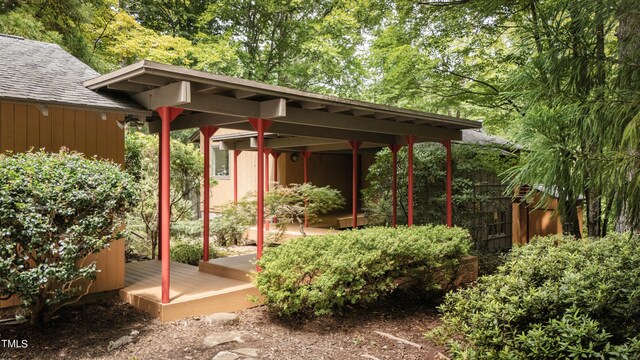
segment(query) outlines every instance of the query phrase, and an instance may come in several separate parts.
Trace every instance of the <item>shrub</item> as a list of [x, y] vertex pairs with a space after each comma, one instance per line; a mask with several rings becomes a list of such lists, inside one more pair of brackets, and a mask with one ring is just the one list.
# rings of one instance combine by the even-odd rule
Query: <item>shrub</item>
[[638, 358], [640, 354], [640, 342], [637, 337], [640, 326], [640, 240], [619, 235], [612, 235], [602, 239], [576, 240], [570, 237], [556, 236], [536, 239], [532, 244], [514, 249], [508, 260], [495, 275], [482, 277], [476, 287], [449, 294], [442, 306], [445, 328], [451, 333], [462, 333], [464, 341], [456, 347], [459, 354], [471, 358], [514, 358], [533, 357], [543, 359], [570, 358], [610, 358], [619, 357]]
[[94, 279], [96, 274], [95, 263], [88, 264], [82, 263], [86, 256], [106, 248], [111, 240], [118, 239], [126, 212], [132, 207], [135, 199], [133, 179], [116, 165], [110, 162], [86, 159], [80, 154], [64, 152], [50, 154], [40, 151], [0, 157], [0, 297], [18, 295], [30, 315], [32, 324], [48, 321], [53, 313], [61, 307], [85, 294], [88, 287], [85, 279]]
[[368, 304], [394, 291], [398, 285], [398, 279], [405, 277], [415, 278], [419, 287], [426, 292], [432, 292], [440, 287], [444, 273], [454, 278], [454, 271], [459, 262], [459, 258], [468, 252], [471, 246], [469, 234], [466, 230], [441, 226], [417, 226], [411, 228], [401, 227], [396, 229], [381, 227], [344, 231], [334, 234], [296, 238], [282, 246], [267, 249], [258, 264], [263, 270], [257, 274], [257, 287], [265, 297], [265, 303], [270, 310], [280, 315], [306, 314], [323, 315], [343, 311], [347, 306]]
[[[136, 178], [137, 188], [139, 192], [140, 201], [128, 217], [134, 222], [144, 224], [144, 231], [136, 234], [146, 237], [150, 244], [151, 258], [155, 258], [158, 244], [158, 178], [159, 174], [158, 165], [158, 143], [157, 136], [148, 135], [138, 131], [128, 132], [125, 138], [125, 158], [127, 171]], [[192, 220], [197, 213], [199, 206], [197, 199], [197, 194], [202, 183], [204, 167], [202, 155], [197, 147], [172, 139], [170, 143], [171, 151], [170, 178], [171, 217], [172, 227], [180, 228], [178, 222]], [[180, 232], [172, 229], [171, 236], [182, 236]], [[215, 185], [216, 181], [212, 179], [210, 185]]]
[[[203, 248], [202, 244], [195, 243], [186, 241], [180, 241], [173, 243], [170, 250], [171, 256], [171, 260], [174, 261], [191, 265], [198, 265], [200, 260], [202, 259], [203, 252]], [[214, 260], [217, 256], [214, 248], [210, 248], [209, 253], [209, 258]]]
[[322, 187], [315, 186], [309, 183], [304, 184], [290, 184], [286, 186], [277, 186], [266, 194], [265, 201], [268, 215], [278, 219], [277, 226], [281, 233], [285, 232], [287, 224], [298, 223], [301, 235], [306, 235], [304, 231], [304, 220], [306, 215], [310, 224], [318, 221], [318, 216], [340, 208], [344, 206], [345, 202], [344, 198], [339, 191], [328, 186]]
[[211, 222], [211, 235], [214, 237], [216, 244], [223, 246], [236, 245], [241, 244], [243, 233], [256, 221], [255, 208], [252, 204], [243, 201], [237, 204], [231, 203], [226, 204], [221, 211]]

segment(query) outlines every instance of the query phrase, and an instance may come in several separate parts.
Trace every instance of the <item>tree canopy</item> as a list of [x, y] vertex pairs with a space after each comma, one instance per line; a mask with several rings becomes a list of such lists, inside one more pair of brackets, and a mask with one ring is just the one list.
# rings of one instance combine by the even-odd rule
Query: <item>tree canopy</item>
[[589, 235], [599, 235], [614, 227], [634, 229], [640, 227], [640, 159], [637, 147], [640, 130], [640, 4], [634, 0], [381, 0], [218, 0], [158, 0], [4, 0], [0, 2], [0, 32], [57, 43], [99, 71], [106, 72], [144, 58], [177, 65], [307, 90], [427, 111], [484, 120], [485, 129], [519, 142], [528, 154], [508, 172], [512, 190], [524, 184], [543, 186], [560, 199], [559, 211], [568, 225], [565, 230], [578, 236], [576, 202], [584, 197]]

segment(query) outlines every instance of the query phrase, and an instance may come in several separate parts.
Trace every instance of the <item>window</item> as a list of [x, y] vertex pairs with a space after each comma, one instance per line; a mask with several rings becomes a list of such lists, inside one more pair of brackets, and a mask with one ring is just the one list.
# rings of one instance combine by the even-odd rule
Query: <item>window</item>
[[220, 150], [218, 144], [212, 144], [211, 155], [211, 166], [212, 176], [216, 178], [229, 179], [229, 150]]

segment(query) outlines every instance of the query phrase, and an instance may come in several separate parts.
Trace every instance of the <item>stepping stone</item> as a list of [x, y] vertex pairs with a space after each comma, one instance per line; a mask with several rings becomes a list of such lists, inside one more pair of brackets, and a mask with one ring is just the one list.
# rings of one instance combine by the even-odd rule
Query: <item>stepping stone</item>
[[107, 351], [110, 352], [124, 346], [133, 342], [133, 338], [130, 336], [123, 336], [118, 339], [119, 340], [113, 341], [109, 343]]
[[226, 351], [222, 351], [217, 354], [216, 355], [212, 360], [235, 360], [239, 358], [239, 355], [235, 354], [231, 352]]
[[257, 357], [258, 355], [258, 349], [254, 348], [242, 348], [233, 350], [231, 351], [234, 352], [234, 353], [246, 356], [253, 357]]
[[204, 338], [204, 342], [205, 346], [212, 347], [222, 344], [232, 342], [243, 343], [242, 337], [248, 333], [244, 331], [224, 331], [222, 332], [216, 332], [209, 335]]
[[223, 325], [233, 324], [238, 322], [238, 315], [233, 313], [220, 312], [222, 313], [216, 313], [209, 315], [204, 318], [205, 322], [210, 324]]

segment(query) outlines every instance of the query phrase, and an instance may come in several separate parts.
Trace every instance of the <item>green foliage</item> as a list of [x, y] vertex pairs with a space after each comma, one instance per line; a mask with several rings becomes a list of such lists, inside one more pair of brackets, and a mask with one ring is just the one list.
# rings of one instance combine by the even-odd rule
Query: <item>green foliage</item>
[[250, 202], [242, 201], [237, 204], [231, 203], [226, 204], [221, 211], [211, 222], [211, 234], [214, 238], [217, 244], [223, 246], [238, 245], [242, 243], [242, 237], [247, 229], [256, 222], [255, 205]]
[[62, 152], [52, 155], [41, 151], [4, 156], [0, 156], [0, 297], [18, 295], [31, 317], [31, 323], [47, 322], [55, 311], [85, 294], [89, 286], [84, 280], [95, 278], [96, 272], [95, 263], [87, 264], [84, 258], [107, 247], [109, 242], [118, 238], [123, 225], [124, 215], [134, 205], [135, 197], [133, 179], [113, 163], [84, 158], [81, 154]]
[[[454, 174], [452, 182], [453, 192], [453, 218], [458, 226], [469, 227], [475, 204], [483, 199], [472, 190], [479, 173], [488, 174], [499, 182], [498, 175], [514, 163], [517, 157], [497, 149], [475, 145], [462, 145], [452, 144]], [[440, 224], [445, 223], [446, 203], [445, 183], [446, 179], [446, 152], [442, 144], [422, 143], [414, 146], [414, 223], [419, 224], [433, 223]], [[367, 177], [368, 187], [363, 190], [364, 202], [370, 222], [388, 225], [391, 221], [391, 187], [392, 155], [389, 149], [384, 149], [377, 154], [375, 163], [370, 167]], [[405, 147], [398, 152], [398, 223], [406, 222], [408, 209], [407, 198], [408, 179], [407, 170], [407, 151]]]
[[[176, 241], [171, 244], [171, 260], [177, 262], [197, 266], [202, 258], [203, 256], [203, 248], [202, 243], [197, 243], [190, 241]], [[214, 249], [210, 246], [209, 253], [209, 258], [214, 259], [218, 256]]]
[[598, 239], [576, 240], [570, 237], [555, 236], [536, 239], [529, 245], [513, 249], [510, 257], [497, 274], [480, 278], [477, 286], [449, 294], [441, 307], [445, 326], [450, 333], [463, 335], [463, 342], [457, 346], [458, 355], [467, 358], [526, 358], [533, 357], [541, 359], [576, 358], [637, 358], [640, 354], [638, 335], [640, 326], [637, 320], [640, 316], [640, 238], [616, 235]]
[[[144, 233], [139, 235], [146, 237], [151, 244], [151, 257], [155, 259], [155, 249], [157, 245], [158, 197], [158, 143], [157, 136], [147, 135], [138, 131], [130, 131], [125, 138], [125, 162], [127, 170], [136, 180], [140, 195], [140, 202], [129, 215], [129, 219], [133, 222], [142, 222], [144, 226]], [[203, 179], [203, 157], [199, 150], [191, 144], [185, 144], [177, 140], [171, 139], [171, 187], [170, 191], [171, 205], [171, 219], [172, 225], [180, 226], [179, 222], [193, 219], [198, 209], [198, 202], [194, 201]], [[201, 225], [188, 226], [190, 232], [201, 231]], [[174, 229], [172, 235], [177, 234]], [[214, 179], [211, 185], [215, 185]]]
[[288, 225], [295, 222], [299, 225], [300, 231], [305, 236], [304, 227], [304, 220], [306, 215], [310, 224], [318, 221], [318, 216], [343, 207], [345, 202], [344, 198], [339, 191], [328, 186], [322, 187], [315, 186], [310, 183], [304, 184], [290, 184], [286, 186], [277, 186], [266, 194], [265, 201], [268, 216], [275, 217], [278, 221], [277, 225], [280, 230], [284, 231]]
[[257, 287], [265, 297], [265, 303], [269, 310], [279, 315], [326, 315], [342, 312], [355, 305], [367, 305], [397, 289], [399, 279], [408, 277], [416, 280], [417, 288], [430, 294], [447, 285], [447, 281], [453, 278], [460, 258], [469, 251], [471, 246], [468, 231], [458, 228], [449, 228], [442, 226], [416, 226], [411, 228], [401, 227], [396, 229], [392, 228], [375, 227], [359, 230], [344, 231], [334, 234], [296, 238], [281, 246], [267, 249], [258, 263], [262, 270], [256, 277]]

